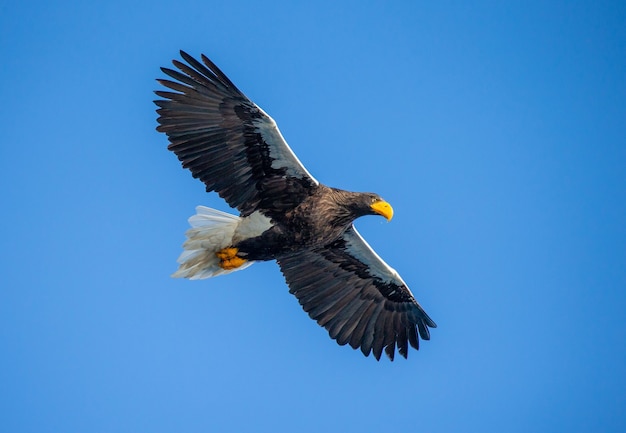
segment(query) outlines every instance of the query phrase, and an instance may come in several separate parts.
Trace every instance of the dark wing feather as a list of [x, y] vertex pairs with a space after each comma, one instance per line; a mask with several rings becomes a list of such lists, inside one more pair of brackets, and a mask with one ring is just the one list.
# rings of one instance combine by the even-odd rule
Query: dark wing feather
[[367, 357], [371, 351], [378, 360], [383, 351], [393, 360], [396, 345], [400, 354], [406, 358], [409, 344], [415, 349], [419, 349], [418, 334], [426, 341], [430, 338], [428, 328], [436, 328], [435, 324], [417, 302], [400, 276], [377, 255], [352, 226], [341, 238], [324, 248], [313, 250], [306, 250], [278, 260], [280, 266], [292, 293], [297, 297], [304, 310], [315, 320], [329, 331], [330, 336], [341, 345], [349, 343], [355, 350], [358, 346]]
[[169, 149], [175, 152], [184, 167], [189, 169], [194, 176], [206, 184], [207, 191], [216, 191], [233, 207], [239, 209], [242, 214], [248, 215], [257, 210], [261, 210], [270, 217], [279, 217], [296, 206], [313, 191], [318, 182], [308, 173], [286, 143], [272, 118], [250, 100], [206, 57], [202, 55], [202, 63], [182, 51], [181, 55], [187, 64], [174, 60], [173, 64], [179, 71], [162, 67], [163, 72], [175, 81], [163, 79], [157, 81], [172, 91], [155, 91], [157, 95], [165, 99], [156, 101], [159, 125], [156, 130], [166, 133], [170, 141]]

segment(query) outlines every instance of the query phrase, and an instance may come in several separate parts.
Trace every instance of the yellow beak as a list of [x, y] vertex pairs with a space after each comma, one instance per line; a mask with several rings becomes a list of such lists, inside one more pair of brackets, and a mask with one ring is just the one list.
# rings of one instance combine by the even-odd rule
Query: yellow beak
[[377, 201], [371, 205], [372, 210], [378, 214], [383, 216], [384, 217], [389, 221], [392, 219], [393, 215], [393, 209], [390, 204], [384, 201]]

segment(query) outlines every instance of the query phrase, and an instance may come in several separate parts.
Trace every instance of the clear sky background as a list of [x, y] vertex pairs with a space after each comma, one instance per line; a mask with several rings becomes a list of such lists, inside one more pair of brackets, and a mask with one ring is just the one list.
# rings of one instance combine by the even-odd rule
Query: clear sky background
[[[420, 2], [261, 2], [163, 1], [5, 2], [0, 6], [0, 125], [1, 254], [0, 259], [0, 432], [392, 432], [624, 432], [626, 428], [626, 3], [622, 2]], [[379, 193], [395, 206], [393, 222], [369, 216], [356, 225], [381, 256], [398, 270], [439, 327], [407, 360], [377, 361], [336, 343], [304, 313], [287, 288], [275, 263], [262, 263], [231, 275], [203, 281], [171, 280], [189, 217], [200, 204], [227, 210], [221, 199], [184, 171], [156, 128], [154, 81], [180, 50], [210, 56], [249, 97], [275, 118], [295, 153], [317, 179], [335, 187]]]

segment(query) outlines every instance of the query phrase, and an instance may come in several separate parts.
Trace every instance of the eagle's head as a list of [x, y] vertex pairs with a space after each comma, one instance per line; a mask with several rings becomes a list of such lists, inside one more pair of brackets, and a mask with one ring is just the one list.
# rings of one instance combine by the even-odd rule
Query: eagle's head
[[384, 217], [389, 221], [393, 218], [393, 209], [390, 204], [383, 199], [379, 195], [372, 193], [357, 193], [353, 198], [352, 208], [357, 217], [359, 216], [372, 215], [380, 215]]
[[384, 217], [389, 221], [393, 216], [393, 210], [390, 204], [383, 199], [378, 195], [373, 193], [353, 192], [331, 188], [331, 192], [328, 196], [334, 202], [334, 206], [329, 206], [328, 210], [332, 209], [333, 219], [333, 225], [346, 225], [351, 223], [357, 218], [368, 215], [380, 215]]
[[375, 194], [369, 194], [369, 204], [368, 202], [369, 210], [368, 208], [370, 214], [376, 214], [380, 215], [384, 217], [389, 221], [393, 218], [393, 209], [391, 205], [379, 196]]

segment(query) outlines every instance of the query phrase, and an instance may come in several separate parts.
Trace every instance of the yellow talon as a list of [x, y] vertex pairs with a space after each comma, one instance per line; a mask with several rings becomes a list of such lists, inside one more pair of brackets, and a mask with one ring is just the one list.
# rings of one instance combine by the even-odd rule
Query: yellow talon
[[219, 266], [225, 270], [231, 270], [239, 267], [243, 265], [246, 261], [246, 260], [237, 256], [238, 248], [225, 248], [215, 253], [220, 260]]
[[234, 259], [225, 260], [220, 262], [219, 265], [222, 269], [229, 270], [237, 268], [243, 265], [246, 261], [247, 260], [237, 257], [232, 258]]
[[216, 251], [216, 256], [222, 260], [225, 261], [231, 259], [235, 257], [239, 249], [230, 247], [231, 248], [225, 248], [217, 252]]

